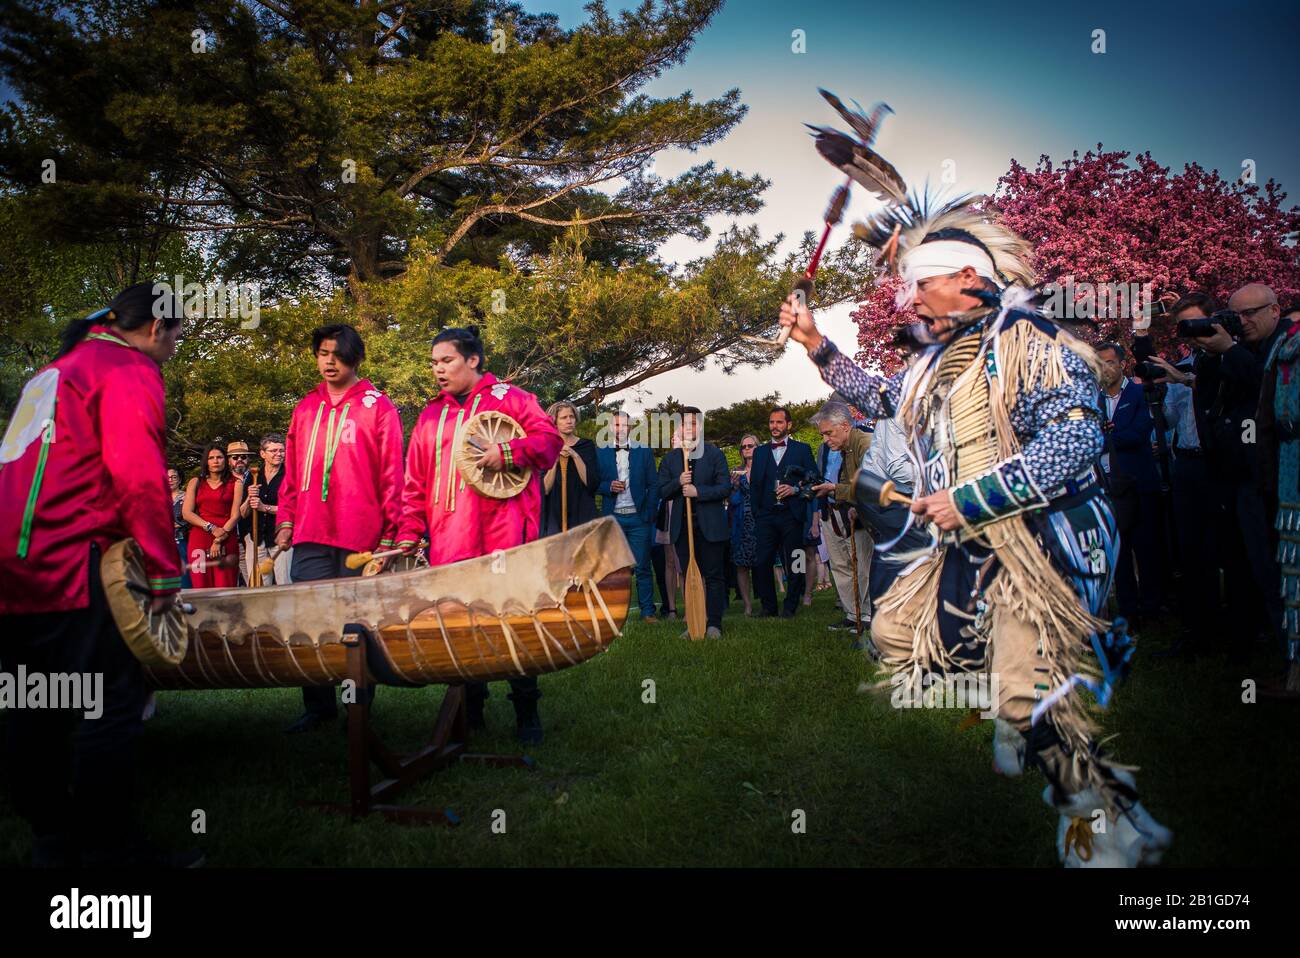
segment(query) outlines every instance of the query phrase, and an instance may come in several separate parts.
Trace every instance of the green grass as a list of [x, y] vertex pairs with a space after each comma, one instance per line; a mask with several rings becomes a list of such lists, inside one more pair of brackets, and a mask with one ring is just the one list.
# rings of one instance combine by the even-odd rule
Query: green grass
[[[346, 801], [345, 738], [337, 727], [298, 737], [279, 731], [301, 711], [298, 690], [165, 692], [142, 740], [139, 815], [157, 842], [173, 846], [201, 844], [212, 866], [556, 865], [838, 866], [1052, 866], [1056, 815], [1040, 800], [1041, 776], [1008, 781], [991, 773], [991, 722], [959, 732], [960, 711], [893, 711], [886, 698], [857, 692], [871, 664], [824, 627], [838, 617], [827, 592], [795, 619], [750, 621], [734, 611], [725, 617], [723, 642], [680, 641], [681, 622], [646, 625], [634, 619], [608, 652], [580, 667], [541, 678], [546, 743], [530, 751], [540, 766], [533, 772], [465, 765], [437, 774], [400, 799], [404, 804], [452, 809], [463, 819], [460, 828], [407, 828], [374, 819], [359, 823], [295, 806], [296, 799]], [[1146, 806], [1178, 834], [1166, 864], [1178, 866], [1290, 865], [1298, 841], [1294, 799], [1300, 782], [1300, 707], [1241, 703], [1241, 682], [1253, 673], [1213, 660], [1190, 665], [1153, 658], [1158, 636], [1140, 647], [1135, 673], [1104, 721], [1118, 758], [1137, 765]], [[432, 722], [443, 688], [379, 690], [374, 717], [381, 736], [403, 750], [418, 745]], [[486, 731], [471, 743], [476, 751], [514, 752], [513, 711], [503, 682], [493, 684]], [[0, 865], [25, 863], [30, 845], [26, 827], [0, 798]], [[206, 811], [207, 834], [194, 838], [189, 827], [193, 809]], [[792, 811], [806, 813], [806, 834], [792, 833]], [[506, 834], [490, 829], [495, 809], [506, 811]], [[655, 680], [656, 704], [641, 701], [646, 678]]]

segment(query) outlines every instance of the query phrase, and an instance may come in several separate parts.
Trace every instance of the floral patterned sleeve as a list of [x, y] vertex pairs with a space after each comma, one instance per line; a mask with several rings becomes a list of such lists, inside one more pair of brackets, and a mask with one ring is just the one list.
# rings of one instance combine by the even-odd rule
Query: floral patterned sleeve
[[809, 355], [818, 367], [824, 381], [843, 396], [851, 404], [871, 418], [894, 418], [900, 396], [903, 377], [902, 371], [888, 378], [865, 372], [838, 350], [829, 338], [824, 337], [820, 346]]
[[1055, 389], [1035, 390], [1023, 395], [1012, 412], [1012, 421], [1018, 436], [1030, 438], [1022, 446], [1026, 464], [1038, 487], [1050, 495], [1088, 468], [1102, 451], [1104, 442], [1097, 399], [1099, 388], [1092, 371], [1078, 354], [1067, 348], [1062, 348], [1062, 360], [1072, 381]]
[[1065, 492], [1064, 484], [1085, 472], [1101, 452], [1104, 442], [1097, 402], [1098, 385], [1092, 371], [1078, 354], [1063, 346], [1062, 361], [1071, 381], [1052, 389], [1041, 388], [1028, 391], [1019, 398], [1011, 412], [1012, 425], [1022, 444], [1021, 452], [996, 464], [987, 472], [951, 489], [954, 504], [963, 520], [972, 529], [1019, 512], [1042, 507]]

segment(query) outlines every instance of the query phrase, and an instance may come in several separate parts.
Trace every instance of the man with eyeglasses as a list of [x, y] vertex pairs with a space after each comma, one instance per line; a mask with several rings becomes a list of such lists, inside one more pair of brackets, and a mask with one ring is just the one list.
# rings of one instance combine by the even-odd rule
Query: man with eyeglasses
[[[1282, 603], [1278, 590], [1279, 572], [1275, 559], [1271, 523], [1260, 490], [1261, 475], [1256, 420], [1266, 360], [1281, 333], [1279, 308], [1274, 290], [1264, 284], [1249, 283], [1232, 294], [1227, 307], [1239, 315], [1243, 334], [1235, 339], [1218, 323], [1214, 335], [1199, 341], [1204, 351], [1194, 366], [1193, 397], [1199, 433], [1212, 479], [1220, 489], [1224, 508], [1222, 554], [1228, 589], [1228, 603], [1234, 628], [1240, 629], [1254, 618], [1256, 609], [1265, 609], [1268, 633], [1281, 637]], [[1239, 640], [1232, 653], [1237, 661], [1249, 658], [1249, 647]], [[1239, 638], [1248, 641], [1249, 631]]]
[[241, 440], [236, 440], [228, 443], [226, 450], [232, 473], [240, 485], [237, 491], [241, 504], [236, 531], [240, 554], [239, 571], [241, 585], [248, 586], [248, 555], [253, 546], [251, 536], [251, 513], [248, 492], [252, 477], [249, 468], [251, 451], [247, 443]]

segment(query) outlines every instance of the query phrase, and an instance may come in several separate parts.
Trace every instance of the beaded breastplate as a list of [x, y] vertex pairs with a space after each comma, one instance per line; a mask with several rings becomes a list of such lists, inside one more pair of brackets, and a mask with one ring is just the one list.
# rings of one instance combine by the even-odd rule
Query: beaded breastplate
[[961, 483], [983, 473], [998, 461], [998, 448], [991, 415], [989, 382], [984, 368], [981, 331], [976, 329], [950, 342], [940, 355], [918, 418], [917, 433], [925, 437], [928, 454], [925, 466], [928, 488], [932, 491]]

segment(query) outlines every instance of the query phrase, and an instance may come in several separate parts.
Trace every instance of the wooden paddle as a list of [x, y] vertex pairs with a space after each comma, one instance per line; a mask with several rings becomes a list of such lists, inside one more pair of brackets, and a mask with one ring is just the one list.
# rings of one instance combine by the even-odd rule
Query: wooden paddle
[[[256, 558], [260, 542], [258, 524], [258, 510], [252, 510], [251, 523], [251, 530], [253, 554], [254, 559], [251, 572], [249, 586], [253, 588], [258, 588], [262, 586], [261, 563]], [[255, 465], [251, 467], [252, 485], [259, 485], [259, 467]]]
[[568, 460], [562, 457], [559, 462], [560, 464], [560, 475], [561, 491], [562, 527], [561, 531], [567, 531], [568, 524], [567, 519], [567, 478]]
[[[693, 533], [692, 497], [684, 497], [686, 505], [685, 521], [687, 526], [689, 562], [685, 580], [685, 596], [687, 631], [692, 640], [704, 639], [707, 623], [705, 589], [695, 555]], [[691, 468], [687, 458], [687, 451], [683, 448], [683, 460], [688, 472]]]

